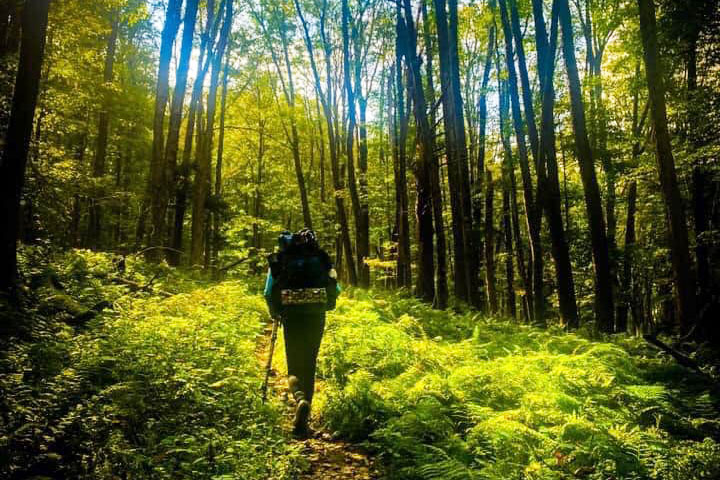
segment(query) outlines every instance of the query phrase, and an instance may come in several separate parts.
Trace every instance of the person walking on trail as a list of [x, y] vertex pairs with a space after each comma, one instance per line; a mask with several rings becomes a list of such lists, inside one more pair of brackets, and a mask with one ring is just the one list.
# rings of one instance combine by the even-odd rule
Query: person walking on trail
[[334, 309], [340, 290], [335, 270], [328, 254], [319, 247], [315, 233], [307, 228], [296, 233], [284, 232], [279, 236], [279, 251], [268, 257], [269, 267], [264, 294], [272, 317], [281, 321], [283, 327], [288, 373], [289, 390], [297, 401], [293, 429], [295, 437], [304, 438], [310, 434], [308, 424], [314, 390], [316, 363], [325, 325], [325, 312]]

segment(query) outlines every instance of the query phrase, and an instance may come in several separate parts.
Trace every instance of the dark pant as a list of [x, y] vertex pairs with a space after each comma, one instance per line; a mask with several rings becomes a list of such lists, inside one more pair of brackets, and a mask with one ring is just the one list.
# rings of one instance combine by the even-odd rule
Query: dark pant
[[309, 312], [305, 311], [286, 312], [283, 318], [284, 336], [288, 371], [288, 375], [297, 377], [299, 381], [299, 388], [304, 394], [308, 402], [312, 401], [315, 379], [316, 363], [325, 324], [325, 313], [316, 311]]

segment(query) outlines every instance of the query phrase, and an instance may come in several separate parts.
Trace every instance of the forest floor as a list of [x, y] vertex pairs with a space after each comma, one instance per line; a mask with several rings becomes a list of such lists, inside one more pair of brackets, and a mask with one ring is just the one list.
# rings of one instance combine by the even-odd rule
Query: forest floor
[[55, 257], [30, 249], [22, 257], [30, 288], [20, 310], [0, 309], [0, 326], [16, 336], [0, 335], [0, 462], [0, 479], [65, 478], [109, 480], [115, 478], [246, 480], [372, 479], [413, 480], [590, 479], [714, 480], [720, 478], [720, 399], [708, 377], [691, 372], [641, 339], [625, 336], [595, 336], [588, 330], [569, 334], [558, 327], [539, 329], [461, 307], [438, 312], [403, 293], [346, 289], [333, 312], [329, 312], [320, 354], [312, 424], [318, 433], [304, 442], [290, 439], [293, 404], [287, 399], [285, 355], [281, 328], [276, 344], [271, 389], [266, 402], [261, 399], [270, 325], [259, 278], [243, 277], [212, 283], [198, 274], [128, 259], [121, 272], [113, 255], [74, 250]]
[[[379, 478], [379, 474], [374, 466], [374, 460], [367, 451], [358, 446], [333, 437], [331, 433], [324, 430], [318, 422], [312, 422], [312, 435], [306, 439], [293, 441], [299, 448], [299, 452], [305, 461], [301, 462], [302, 471], [297, 474], [297, 480], [318, 480], [333, 479], [366, 480]], [[273, 364], [270, 371], [268, 386], [268, 395], [274, 395], [286, 405], [283, 425], [287, 431], [291, 431], [295, 405], [287, 385], [287, 375]], [[258, 347], [256, 351], [258, 361], [264, 370], [269, 355], [270, 341], [272, 334], [272, 324], [268, 324], [258, 342]], [[318, 391], [322, 391], [325, 383], [320, 379], [315, 386]]]

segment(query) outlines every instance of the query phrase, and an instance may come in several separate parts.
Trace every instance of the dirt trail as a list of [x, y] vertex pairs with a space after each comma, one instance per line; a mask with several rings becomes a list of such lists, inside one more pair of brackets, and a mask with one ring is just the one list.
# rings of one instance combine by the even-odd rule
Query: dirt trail
[[[379, 475], [370, 456], [360, 448], [349, 443], [333, 439], [329, 432], [323, 431], [320, 426], [311, 422], [314, 432], [312, 437], [305, 440], [292, 440], [301, 446], [301, 450], [308, 463], [308, 468], [298, 475], [297, 480], [316, 480], [353, 479], [357, 480], [380, 479]], [[294, 401], [290, 399], [285, 372], [278, 372], [273, 368], [269, 379], [268, 392], [268, 398], [275, 396], [280, 397], [286, 405], [285, 426], [289, 432], [292, 428], [292, 424], [294, 408]], [[272, 327], [270, 323], [259, 341], [256, 355], [264, 370], [267, 360]], [[321, 381], [316, 381], [316, 391], [321, 390], [323, 386]]]

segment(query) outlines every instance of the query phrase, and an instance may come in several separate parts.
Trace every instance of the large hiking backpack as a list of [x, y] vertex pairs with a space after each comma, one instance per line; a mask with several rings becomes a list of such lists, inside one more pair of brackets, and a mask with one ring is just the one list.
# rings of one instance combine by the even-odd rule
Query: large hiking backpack
[[271, 293], [272, 300], [275, 305], [285, 307], [299, 305], [320, 305], [327, 306], [328, 299], [332, 292], [328, 292], [329, 288], [335, 289], [334, 280], [329, 277], [332, 266], [329, 255], [314, 244], [307, 244], [301, 245], [291, 244], [285, 249], [270, 257], [270, 266], [273, 279], [273, 287]]

